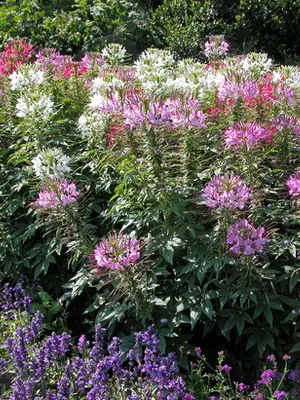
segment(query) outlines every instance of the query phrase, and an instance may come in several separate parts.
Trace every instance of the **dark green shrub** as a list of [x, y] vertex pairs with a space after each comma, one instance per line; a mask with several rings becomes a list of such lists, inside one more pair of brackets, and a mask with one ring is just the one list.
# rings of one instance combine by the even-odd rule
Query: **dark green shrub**
[[299, 1], [289, 0], [272, 1], [268, 0], [249, 0], [229, 1], [219, 0], [215, 1], [171, 0], [163, 3], [154, 13], [154, 18], [164, 44], [170, 46], [171, 50], [181, 57], [201, 57], [201, 51], [203, 42], [209, 34], [224, 34], [233, 45], [235, 51], [239, 53], [253, 51], [261, 51], [268, 52], [276, 61], [289, 63], [299, 61], [300, 42], [298, 33], [299, 21]]
[[60, 0], [54, 0], [50, 2], [35, 2], [31, 0], [22, 0], [18, 2], [6, 2], [0, 6], [0, 40], [3, 45], [13, 39], [20, 38], [27, 38], [31, 43], [41, 47], [54, 47], [63, 52], [74, 54], [83, 51], [99, 51], [108, 43], [116, 42], [125, 45], [128, 51], [133, 54], [137, 54], [155, 43], [154, 30], [150, 31], [150, 14], [147, 6], [139, 5], [136, 1], [120, 0], [109, 0], [103, 1], [95, 0], [89, 1], [83, 0], [69, 1], [65, 3]]

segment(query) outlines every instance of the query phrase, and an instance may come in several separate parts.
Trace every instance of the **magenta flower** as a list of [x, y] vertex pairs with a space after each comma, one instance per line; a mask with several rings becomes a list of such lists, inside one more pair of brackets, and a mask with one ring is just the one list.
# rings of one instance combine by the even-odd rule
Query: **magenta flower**
[[266, 232], [265, 228], [260, 226], [256, 228], [247, 221], [247, 219], [242, 219], [233, 225], [233, 227], [228, 231], [227, 238], [227, 244], [231, 245], [230, 250], [233, 253], [237, 255], [251, 255], [263, 252], [268, 241], [264, 236]]
[[195, 127], [203, 129], [207, 127], [205, 121], [206, 117], [204, 113], [200, 110], [200, 105], [198, 100], [192, 97], [190, 97], [184, 104], [181, 99], [177, 98], [169, 98], [164, 101], [160, 99], [155, 103], [151, 103], [147, 115], [148, 120], [150, 123], [150, 127], [151, 125], [162, 126], [169, 126], [176, 129], [179, 128], [191, 128]]
[[288, 396], [286, 392], [277, 390], [277, 391], [274, 392], [274, 396], [276, 400], [281, 400], [287, 398]]
[[156, 126], [169, 125], [172, 123], [172, 115], [169, 109], [169, 105], [164, 103], [161, 99], [156, 103], [150, 104], [150, 108], [147, 114], [148, 119], [151, 124]]
[[244, 101], [248, 101], [256, 98], [259, 94], [259, 87], [257, 83], [253, 81], [249, 80], [239, 83], [231, 81], [226, 80], [218, 85], [218, 100], [222, 102], [226, 100], [236, 100], [240, 98]]
[[264, 128], [254, 121], [255, 122], [239, 122], [233, 125], [224, 133], [225, 139], [225, 147], [232, 147], [238, 149], [244, 147], [248, 150], [256, 148], [267, 142], [273, 141], [272, 130]]
[[263, 372], [260, 377], [261, 379], [258, 384], [269, 385], [276, 376], [276, 374], [274, 370], [272, 370], [268, 369]]
[[40, 208], [51, 209], [55, 209], [59, 204], [59, 199], [55, 193], [46, 189], [44, 189], [38, 193], [38, 198], [35, 202], [35, 205]]
[[71, 183], [66, 179], [62, 179], [48, 182], [47, 186], [43, 190], [38, 193], [38, 198], [33, 204], [37, 207], [43, 209], [54, 209], [61, 205], [65, 207], [77, 201], [77, 200], [80, 195], [80, 191], [77, 191], [75, 183]]
[[225, 373], [227, 375], [229, 375], [232, 369], [232, 367], [226, 364], [222, 366], [221, 367], [221, 371]]
[[266, 357], [267, 361], [271, 362], [275, 362], [276, 360], [276, 358], [274, 354], [272, 354]]
[[202, 198], [205, 199], [207, 206], [213, 208], [224, 207], [230, 209], [236, 209], [234, 208], [244, 209], [247, 202], [251, 199], [252, 195], [248, 186], [244, 183], [242, 179], [232, 173], [228, 173], [223, 176], [214, 176], [211, 180], [205, 187], [203, 191]]
[[277, 130], [281, 131], [285, 129], [289, 129], [293, 131], [294, 131], [295, 134], [300, 135], [300, 119], [294, 116], [284, 115], [286, 114], [279, 114], [273, 121], [273, 123]]
[[98, 271], [100, 273], [106, 270], [116, 270], [121, 271], [132, 266], [138, 262], [141, 258], [140, 249], [140, 242], [134, 238], [124, 234], [117, 234], [113, 233], [106, 238], [103, 238], [95, 249], [94, 252], [94, 258], [96, 262], [96, 268]]
[[146, 115], [143, 111], [143, 106], [141, 101], [139, 97], [136, 93], [132, 92], [128, 92], [124, 101], [123, 110], [123, 116], [125, 125], [129, 126], [131, 128], [139, 127], [144, 124], [146, 119]]
[[250, 389], [250, 386], [246, 384], [241, 382], [241, 383], [238, 384], [238, 389], [241, 393], [242, 392], [246, 390]]
[[297, 171], [295, 174], [290, 176], [286, 183], [289, 189], [289, 195], [293, 197], [294, 198], [299, 198], [300, 196], [300, 171]]

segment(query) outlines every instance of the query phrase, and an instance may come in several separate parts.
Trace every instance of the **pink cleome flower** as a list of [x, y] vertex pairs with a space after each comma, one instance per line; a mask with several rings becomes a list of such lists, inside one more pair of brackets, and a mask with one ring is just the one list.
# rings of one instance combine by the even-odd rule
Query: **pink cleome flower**
[[140, 243], [137, 239], [133, 238], [128, 235], [124, 234], [119, 234], [113, 233], [107, 237], [103, 238], [95, 249], [94, 252], [94, 258], [96, 262], [96, 268], [98, 273], [100, 274], [106, 270], [116, 271], [122, 271], [129, 267], [133, 266], [135, 264], [139, 261], [141, 257], [140, 250]]
[[238, 122], [233, 125], [227, 130], [225, 132], [225, 146], [234, 148], [239, 149], [245, 146], [247, 150], [254, 149], [265, 143], [273, 140], [272, 129], [264, 128], [254, 121], [255, 122]]
[[228, 173], [223, 176], [214, 176], [211, 180], [205, 187], [202, 194], [202, 198], [205, 199], [207, 206], [213, 208], [224, 207], [230, 209], [244, 209], [247, 202], [251, 199], [252, 195], [250, 190], [241, 178], [231, 173]]
[[293, 197], [294, 198], [299, 198], [300, 196], [300, 171], [297, 171], [295, 174], [290, 176], [286, 183], [287, 186], [289, 190], [289, 195]]
[[33, 46], [29, 44], [24, 40], [14, 40], [8, 44], [4, 51], [0, 53], [0, 74], [8, 75], [15, 71], [19, 65], [22, 65], [31, 60], [34, 54]]
[[227, 244], [231, 245], [230, 250], [233, 254], [240, 255], [251, 255], [263, 252], [268, 241], [264, 236], [266, 232], [265, 228], [260, 226], [256, 228], [247, 221], [247, 219], [242, 219], [233, 225], [233, 227], [228, 231], [227, 236]]
[[56, 180], [48, 182], [47, 186], [43, 190], [38, 193], [38, 199], [33, 203], [37, 208], [44, 209], [54, 209], [61, 205], [65, 207], [77, 201], [77, 200], [80, 195], [80, 191], [76, 190], [76, 183], [70, 183], [66, 178], [61, 180]]
[[218, 57], [226, 56], [229, 50], [230, 46], [230, 44], [225, 40], [223, 35], [214, 35], [216, 36], [211, 35], [208, 40], [204, 45], [204, 53], [207, 58], [211, 58]]
[[155, 103], [151, 103], [147, 115], [150, 124], [158, 126], [169, 126], [175, 129], [188, 127], [189, 129], [195, 127], [202, 129], [206, 129], [206, 124], [205, 122], [206, 116], [200, 109], [200, 105], [198, 100], [192, 97], [190, 97], [185, 103], [179, 98], [169, 98], [164, 101], [160, 99]]

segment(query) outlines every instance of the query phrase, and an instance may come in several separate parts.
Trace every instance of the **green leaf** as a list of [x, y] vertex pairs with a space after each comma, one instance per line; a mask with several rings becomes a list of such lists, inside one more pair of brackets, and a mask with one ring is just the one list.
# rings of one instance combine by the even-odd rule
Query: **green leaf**
[[296, 344], [291, 348], [290, 353], [296, 352], [300, 351], [300, 342]]
[[172, 247], [167, 243], [165, 247], [163, 249], [162, 253], [163, 257], [169, 264], [173, 265], [174, 248]]
[[294, 275], [293, 273], [289, 281], [289, 292], [291, 293], [297, 284], [300, 280], [300, 275], [296, 273]]
[[273, 314], [270, 308], [265, 307], [264, 310], [264, 316], [265, 316], [267, 321], [272, 328], [273, 324]]
[[193, 310], [193, 308], [190, 312], [190, 319], [191, 323], [191, 327], [193, 330], [196, 324], [199, 320], [202, 314], [202, 310]]

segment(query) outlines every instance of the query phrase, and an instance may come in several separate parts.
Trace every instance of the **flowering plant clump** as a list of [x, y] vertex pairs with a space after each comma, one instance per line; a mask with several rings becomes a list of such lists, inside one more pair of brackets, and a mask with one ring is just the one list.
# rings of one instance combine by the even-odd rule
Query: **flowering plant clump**
[[232, 228], [228, 231], [227, 238], [227, 242], [230, 246], [230, 250], [233, 254], [240, 255], [252, 255], [258, 253], [262, 253], [265, 249], [268, 239], [264, 237], [266, 233], [266, 229], [260, 226], [256, 228], [245, 219], [242, 219], [234, 224]]
[[0, 74], [8, 75], [15, 71], [19, 66], [24, 64], [29, 61], [33, 58], [34, 54], [33, 46], [28, 43], [24, 40], [15, 40], [8, 44], [4, 51], [0, 53]]
[[[198, 357], [198, 361], [192, 366], [190, 377], [191, 381], [194, 382], [194, 393], [197, 399], [207, 398], [210, 400], [266, 400], [291, 399], [297, 399], [297, 388], [291, 389], [290, 386], [291, 378], [288, 367], [289, 356], [284, 355], [281, 360], [277, 360], [275, 356], [271, 355], [267, 357], [267, 363], [268, 369], [265, 368], [258, 380], [250, 385], [243, 382], [233, 382], [231, 376], [232, 367], [226, 364], [223, 364], [225, 356], [223, 351], [218, 353], [218, 364], [215, 368], [210, 365], [203, 353], [199, 353], [199, 349], [194, 351]], [[283, 367], [281, 371], [277, 361], [283, 362]], [[297, 372], [295, 372], [294, 376], [298, 376]]]
[[77, 190], [75, 183], [71, 183], [66, 179], [57, 180], [53, 180], [48, 182], [47, 186], [45, 185], [44, 189], [38, 193], [38, 198], [33, 204], [38, 208], [42, 210], [56, 209], [58, 207], [66, 207], [76, 202], [80, 195], [80, 191]]
[[63, 178], [67, 174], [71, 172], [70, 162], [71, 158], [63, 153], [61, 149], [46, 149], [44, 150], [32, 159], [32, 165], [36, 176], [42, 179], [54, 179]]
[[[128, 335], [153, 323], [157, 326], [161, 348], [183, 347], [180, 362], [186, 368], [189, 345], [185, 339], [196, 332], [213, 340], [217, 337], [245, 346], [245, 354], [257, 359], [269, 348], [299, 354], [300, 308], [299, 285], [299, 211], [295, 205], [299, 196], [297, 167], [300, 163], [299, 118], [299, 67], [281, 67], [272, 62], [266, 54], [255, 53], [228, 57], [225, 39], [220, 36], [207, 45], [208, 63], [187, 59], [178, 61], [169, 50], [148, 49], [131, 65], [122, 45], [110, 45], [102, 52], [81, 54], [77, 60], [54, 49], [41, 49], [37, 52], [24, 42], [4, 50], [0, 58], [7, 67], [0, 69], [0, 279], [6, 281], [22, 274], [39, 279], [41, 287], [68, 309], [70, 324], [76, 318], [80, 327], [83, 318], [90, 325], [100, 322], [112, 334]], [[72, 391], [61, 369], [59, 391]], [[52, 310], [44, 295], [42, 309], [51, 321]], [[222, 363], [224, 376], [231, 371]], [[129, 346], [129, 340], [124, 340], [124, 347]], [[16, 380], [13, 385], [20, 387], [20, 381]]]
[[217, 176], [213, 177], [209, 183], [204, 187], [201, 197], [204, 199], [207, 206], [213, 208], [217, 208], [224, 207], [230, 209], [235, 209], [237, 208], [241, 210], [245, 208], [246, 204], [251, 200], [252, 196], [251, 191], [241, 178], [231, 173], [228, 173], [223, 176]]
[[[1, 355], [0, 362], [1, 377], [5, 377], [6, 386], [2, 381], [1, 392], [2, 398], [12, 400], [35, 400], [72, 399], [76, 398], [92, 400], [101, 399], [114, 400], [123, 400], [126, 392], [126, 399], [142, 399], [149, 398], [157, 400], [167, 400], [194, 399], [188, 392], [184, 379], [180, 376], [178, 364], [174, 353], [163, 355], [158, 348], [160, 342], [154, 326], [148, 327], [145, 332], [134, 333], [135, 341], [131, 350], [127, 354], [121, 349], [122, 340], [114, 336], [109, 343], [105, 337], [107, 331], [98, 325], [95, 329], [94, 341], [90, 344], [85, 335], [81, 335], [76, 345], [72, 343], [72, 337], [67, 333], [57, 334], [53, 332], [50, 336], [41, 337], [43, 316], [39, 313], [31, 314], [28, 308], [21, 317], [25, 320], [13, 335], [6, 338], [4, 344], [0, 346]], [[15, 310], [14, 318], [18, 321], [18, 304], [9, 300], [3, 309]], [[16, 293], [20, 302], [20, 288], [6, 285], [5, 291]]]

